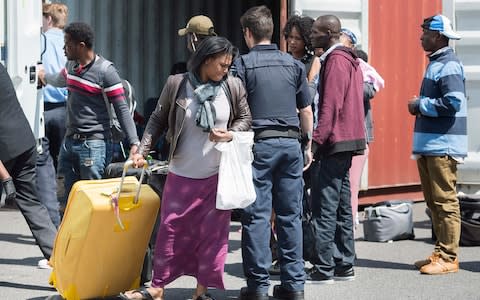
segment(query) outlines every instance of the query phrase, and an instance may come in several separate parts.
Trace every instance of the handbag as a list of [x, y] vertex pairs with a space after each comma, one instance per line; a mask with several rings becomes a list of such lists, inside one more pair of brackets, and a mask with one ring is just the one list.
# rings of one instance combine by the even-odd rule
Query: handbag
[[216, 208], [222, 210], [228, 210], [242, 208], [246, 207], [255, 201], [256, 195], [253, 182], [252, 171], [253, 154], [252, 151], [254, 132], [233, 132], [233, 137], [232, 141], [224, 143], [219, 143], [214, 147], [221, 152], [221, 157], [218, 176], [218, 183], [216, 201]]

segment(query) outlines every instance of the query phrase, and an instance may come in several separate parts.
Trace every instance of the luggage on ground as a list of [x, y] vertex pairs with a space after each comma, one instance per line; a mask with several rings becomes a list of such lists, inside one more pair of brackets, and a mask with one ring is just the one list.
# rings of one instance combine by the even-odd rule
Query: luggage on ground
[[68, 300], [98, 298], [116, 295], [121, 292], [138, 287], [140, 283], [140, 274], [146, 250], [156, 219], [160, 203], [159, 196], [148, 185], [140, 184], [135, 177], [123, 177], [122, 178], [95, 180], [86, 180], [75, 183], [70, 193], [66, 210], [55, 241], [51, 262], [53, 267], [50, 281], [62, 296]]
[[[150, 160], [149, 165], [145, 171], [145, 174], [142, 180], [142, 183], [147, 184], [157, 193], [160, 198], [162, 194], [168, 171], [168, 161]], [[141, 273], [140, 284], [144, 284], [152, 279], [152, 272], [153, 256], [159, 220], [157, 219], [149, 241], [145, 256]], [[124, 167], [124, 163], [116, 162], [108, 165], [105, 171], [105, 178], [112, 178], [121, 177]], [[127, 170], [126, 176], [134, 176], [139, 180], [140, 180], [142, 169], [135, 168], [131, 168]]]
[[[480, 246], [480, 195], [474, 194], [460, 194], [458, 196], [460, 207], [461, 225], [460, 246]], [[432, 240], [436, 242], [436, 237], [432, 227]], [[430, 210], [426, 207], [426, 212], [431, 220]]]
[[364, 235], [365, 241], [384, 242], [395, 240], [410, 239], [414, 239], [413, 219], [412, 208], [412, 203], [408, 201], [395, 200], [393, 201], [382, 202], [372, 206], [366, 207], [364, 210], [364, 215], [365, 219], [363, 223]]
[[459, 197], [461, 218], [461, 228], [460, 245], [465, 246], [480, 246], [480, 195], [460, 195]]

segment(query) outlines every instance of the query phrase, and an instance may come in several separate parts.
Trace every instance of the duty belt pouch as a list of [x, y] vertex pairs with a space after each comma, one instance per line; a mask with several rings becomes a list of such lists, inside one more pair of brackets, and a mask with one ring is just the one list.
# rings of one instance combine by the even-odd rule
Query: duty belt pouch
[[412, 207], [412, 203], [407, 201], [388, 201], [364, 208], [364, 223], [363, 221], [364, 236], [365, 240], [376, 242], [385, 242], [393, 240], [414, 239]]

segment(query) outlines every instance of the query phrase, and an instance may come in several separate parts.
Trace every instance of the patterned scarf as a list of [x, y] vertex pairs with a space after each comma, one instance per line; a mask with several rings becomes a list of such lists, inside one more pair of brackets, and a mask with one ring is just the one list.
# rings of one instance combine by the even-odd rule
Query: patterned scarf
[[197, 126], [203, 128], [203, 132], [210, 132], [214, 127], [216, 116], [215, 107], [210, 103], [215, 99], [222, 82], [209, 81], [205, 83], [201, 83], [196, 75], [189, 71], [188, 76], [189, 80], [192, 85], [194, 89], [194, 98], [198, 101], [200, 105], [196, 113], [195, 119]]

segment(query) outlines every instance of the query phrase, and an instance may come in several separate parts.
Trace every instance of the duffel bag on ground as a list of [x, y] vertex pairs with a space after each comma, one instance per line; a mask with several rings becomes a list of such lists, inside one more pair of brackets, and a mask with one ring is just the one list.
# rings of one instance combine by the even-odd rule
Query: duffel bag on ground
[[363, 221], [364, 236], [365, 240], [377, 242], [385, 242], [393, 240], [414, 239], [413, 219], [412, 210], [412, 202], [408, 201], [394, 200], [396, 201], [391, 201], [383, 202], [364, 208], [364, 223]]

